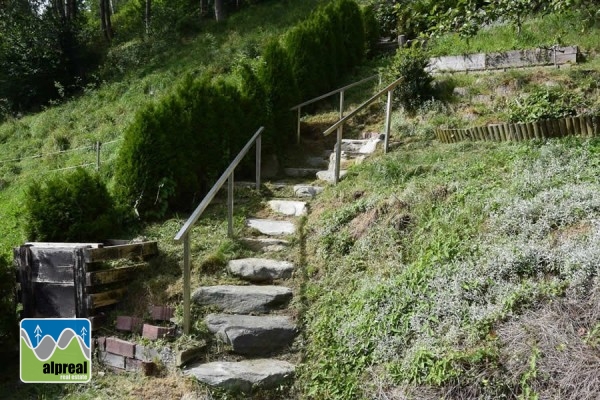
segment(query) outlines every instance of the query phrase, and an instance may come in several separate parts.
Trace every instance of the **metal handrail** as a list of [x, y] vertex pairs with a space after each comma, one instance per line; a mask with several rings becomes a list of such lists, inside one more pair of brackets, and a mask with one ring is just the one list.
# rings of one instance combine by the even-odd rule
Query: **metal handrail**
[[233, 207], [234, 173], [235, 169], [250, 149], [252, 145], [256, 142], [256, 189], [260, 189], [260, 182], [262, 134], [264, 127], [260, 127], [235, 158], [213, 186], [176, 235], [174, 239], [177, 242], [183, 242], [184, 248], [184, 291], [183, 295], [184, 299], [184, 333], [189, 333], [190, 325], [190, 304], [191, 284], [190, 273], [191, 269], [190, 260], [190, 234], [192, 228], [226, 181], [228, 181], [228, 236], [233, 237]]
[[379, 75], [374, 75], [337, 89], [297, 105], [289, 109], [291, 111], [297, 110], [297, 143], [300, 143], [301, 111], [302, 107], [313, 103], [331, 96], [340, 93], [340, 118], [343, 114], [344, 110], [344, 92], [349, 89], [379, 77]]
[[336, 94], [343, 91], [347, 90], [353, 87], [374, 79], [380, 76], [378, 75], [375, 75], [368, 77], [361, 80], [332, 91], [302, 103], [290, 108], [290, 111], [292, 111], [310, 104]]
[[387, 153], [389, 145], [389, 138], [391, 117], [392, 101], [392, 93], [395, 87], [399, 85], [402, 82], [403, 78], [401, 77], [374, 95], [344, 117], [340, 112], [340, 119], [330, 127], [322, 133], [326, 136], [336, 130], [337, 132], [336, 159], [334, 173], [334, 185], [339, 182], [341, 155], [341, 143], [344, 123], [353, 117], [359, 112], [371, 104], [382, 95], [387, 92], [386, 120], [385, 127], [384, 152]]

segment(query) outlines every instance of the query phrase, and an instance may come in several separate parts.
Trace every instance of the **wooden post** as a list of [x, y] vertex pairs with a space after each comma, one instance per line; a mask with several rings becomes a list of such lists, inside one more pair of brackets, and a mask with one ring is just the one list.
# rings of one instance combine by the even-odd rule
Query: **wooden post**
[[392, 99], [392, 90], [389, 90], [387, 93], [386, 119], [385, 124], [385, 130], [384, 149], [384, 153], [387, 153], [389, 148], [389, 140], [391, 125], [391, 121]]
[[298, 107], [297, 124], [297, 144], [301, 143], [300, 142], [301, 126], [301, 107]]
[[98, 140], [96, 143], [96, 171], [99, 171], [100, 167], [100, 162], [101, 162], [100, 158], [100, 154], [101, 144]]
[[190, 234], [186, 233], [183, 239], [184, 250], [183, 259], [183, 303], [184, 333], [189, 335], [190, 331], [190, 299], [191, 285], [190, 272], [191, 268], [190, 263]]
[[233, 199], [234, 193], [234, 172], [232, 171], [228, 179], [228, 197], [227, 201], [228, 209], [228, 237], [231, 238], [233, 237], [233, 215], [234, 197]]
[[336, 186], [339, 181], [340, 172], [341, 158], [341, 151], [342, 135], [343, 131], [342, 129], [343, 125], [340, 125], [337, 130], [336, 158], [334, 166], [334, 183]]
[[86, 265], [84, 255], [84, 248], [77, 248], [73, 250], [73, 258], [74, 262], [73, 269], [75, 296], [75, 317], [80, 318], [84, 318], [89, 317], [89, 311], [86, 299], [86, 292], [85, 288], [86, 282]]
[[340, 98], [339, 111], [339, 115], [340, 119], [342, 119], [344, 114], [344, 90], [340, 91]]
[[262, 134], [259, 134], [257, 138], [256, 139], [256, 191], [260, 190], [261, 178], [261, 162]]

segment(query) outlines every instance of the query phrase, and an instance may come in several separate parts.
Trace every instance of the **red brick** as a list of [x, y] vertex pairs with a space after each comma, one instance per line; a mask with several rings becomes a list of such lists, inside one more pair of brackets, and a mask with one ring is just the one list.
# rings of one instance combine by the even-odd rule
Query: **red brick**
[[115, 354], [133, 358], [135, 353], [135, 344], [113, 337], [106, 338], [106, 351]]
[[144, 323], [142, 336], [152, 340], [155, 340], [160, 338], [164, 338], [168, 336], [174, 336], [175, 332], [175, 327], [162, 327], [146, 324]]
[[141, 318], [139, 318], [128, 316], [118, 316], [116, 322], [116, 329], [118, 330], [130, 332], [140, 333], [142, 329], [143, 321]]
[[174, 316], [174, 309], [173, 307], [163, 306], [151, 306], [150, 309], [151, 317], [153, 320], [168, 321]]

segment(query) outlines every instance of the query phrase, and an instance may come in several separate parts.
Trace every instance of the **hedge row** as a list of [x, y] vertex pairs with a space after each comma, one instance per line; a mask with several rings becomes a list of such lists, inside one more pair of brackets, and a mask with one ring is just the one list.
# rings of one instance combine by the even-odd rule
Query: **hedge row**
[[150, 104], [138, 113], [134, 121], [126, 130], [115, 173], [115, 191], [120, 201], [133, 206], [142, 219], [161, 218], [167, 211], [187, 211], [195, 205], [259, 126], [266, 126], [262, 143], [268, 151], [278, 153], [292, 140], [294, 133], [294, 114], [289, 111], [290, 107], [309, 97], [321, 94], [337, 85], [341, 77], [365, 58], [367, 38], [372, 39], [372, 34], [365, 34], [365, 26], [372, 26], [372, 13], [364, 11], [352, 0], [336, 0], [317, 10], [305, 21], [293, 28], [280, 40], [273, 40], [265, 45], [259, 63], [243, 65], [235, 72], [235, 76], [187, 78], [171, 94], [160, 101]]

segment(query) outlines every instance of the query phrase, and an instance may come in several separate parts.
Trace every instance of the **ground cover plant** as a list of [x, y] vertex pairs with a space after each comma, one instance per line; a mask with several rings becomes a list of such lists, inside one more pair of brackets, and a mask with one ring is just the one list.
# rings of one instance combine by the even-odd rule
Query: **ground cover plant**
[[[562, 339], [545, 335], [538, 311], [542, 310], [546, 330], [560, 329], [557, 324], [566, 324], [568, 331], [581, 333], [569, 336], [578, 352], [560, 354], [561, 360], [572, 368], [580, 363], [597, 363], [598, 349], [594, 341], [596, 325], [593, 302], [598, 290], [597, 245], [599, 204], [594, 193], [598, 190], [596, 154], [599, 142], [570, 139], [558, 142], [518, 144], [469, 143], [447, 146], [419, 142], [405, 143], [403, 150], [355, 168], [350, 179], [318, 200], [307, 224], [308, 273], [306, 292], [309, 305], [306, 315], [307, 359], [301, 373], [304, 393], [308, 398], [443, 398], [552, 398], [558, 394], [585, 397], [598, 390], [596, 379], [571, 385], [551, 378], [561, 368], [552, 353]], [[585, 361], [579, 359], [580, 351], [588, 351]], [[519, 341], [519, 357], [511, 348]], [[565, 316], [551, 322], [552, 313]]]

